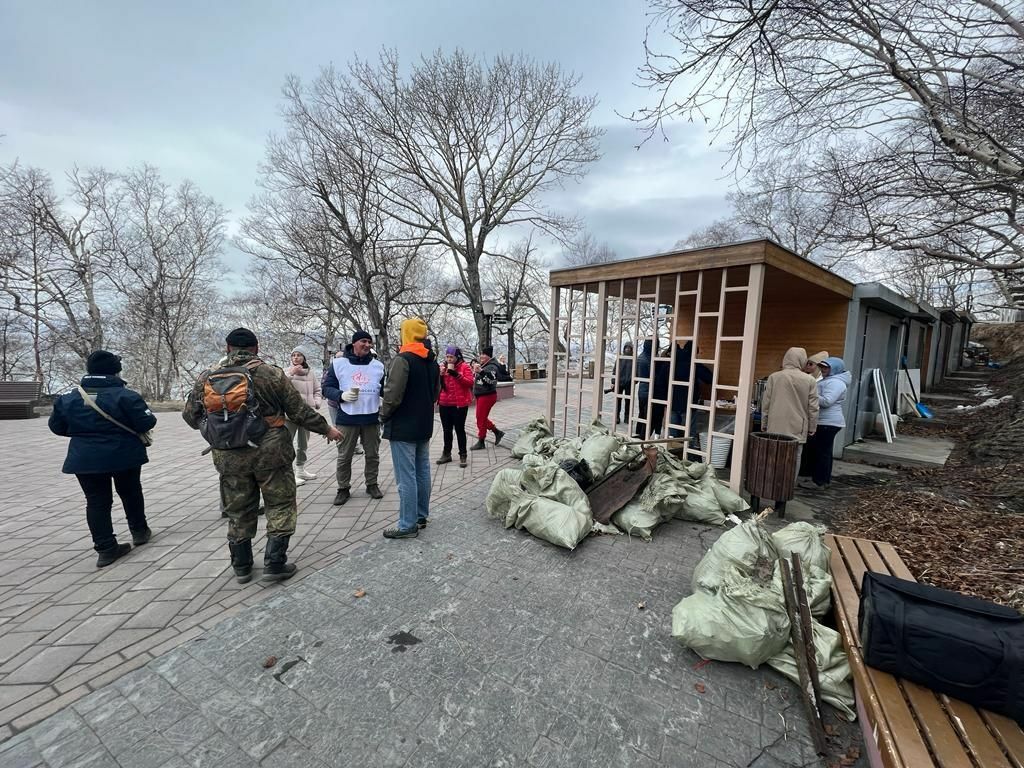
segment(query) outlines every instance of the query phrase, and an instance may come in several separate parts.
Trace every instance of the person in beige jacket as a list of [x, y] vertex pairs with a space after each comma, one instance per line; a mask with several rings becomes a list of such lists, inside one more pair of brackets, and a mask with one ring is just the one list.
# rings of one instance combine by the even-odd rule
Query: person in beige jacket
[[[309, 366], [304, 352], [298, 348], [291, 352], [290, 360], [291, 364], [284, 372], [306, 404], [316, 410], [320, 409], [321, 398], [319, 380], [315, 378]], [[295, 444], [296, 459], [294, 472], [296, 485], [302, 485], [308, 480], [315, 479], [317, 475], [305, 469], [307, 454], [309, 430], [286, 420], [286, 426]]]
[[796, 464], [799, 470], [802, 449], [808, 437], [816, 432], [819, 407], [816, 379], [803, 371], [807, 361], [807, 354], [803, 348], [794, 347], [787, 350], [783, 358], [782, 369], [771, 374], [768, 378], [762, 402], [762, 431], [784, 434], [795, 437], [799, 443]]

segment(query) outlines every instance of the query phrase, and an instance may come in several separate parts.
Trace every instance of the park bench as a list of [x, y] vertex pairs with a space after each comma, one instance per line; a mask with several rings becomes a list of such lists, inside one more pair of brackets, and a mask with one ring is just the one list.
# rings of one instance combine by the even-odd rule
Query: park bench
[[827, 535], [826, 542], [831, 551], [832, 590], [836, 623], [846, 648], [853, 675], [858, 712], [872, 768], [1024, 768], [1024, 730], [1009, 718], [982, 710], [865, 665], [861, 654], [858, 628], [859, 594], [864, 573], [868, 570], [910, 580], [914, 577], [889, 543], [832, 535]]
[[0, 419], [20, 419], [33, 418], [37, 415], [34, 410], [34, 405], [41, 399], [43, 386], [41, 382], [35, 381], [0, 381]]

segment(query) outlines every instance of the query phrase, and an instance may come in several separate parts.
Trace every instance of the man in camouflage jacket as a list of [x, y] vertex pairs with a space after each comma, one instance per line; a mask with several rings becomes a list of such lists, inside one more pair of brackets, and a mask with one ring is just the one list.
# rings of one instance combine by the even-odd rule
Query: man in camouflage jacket
[[[263, 581], [275, 581], [289, 578], [296, 570], [295, 565], [287, 563], [287, 551], [290, 537], [295, 531], [297, 511], [295, 478], [292, 469], [294, 449], [284, 422], [285, 418], [333, 441], [341, 439], [341, 434], [313, 409], [307, 405], [280, 368], [260, 361], [251, 371], [255, 397], [269, 428], [258, 446], [224, 450], [212, 449], [214, 464], [219, 474], [221, 496], [228, 522], [228, 544], [237, 581], [243, 583], [250, 581], [253, 561], [252, 540], [257, 530], [257, 513], [262, 492], [267, 522], [267, 537]], [[227, 355], [221, 366], [242, 367], [258, 359], [258, 339], [249, 329], [239, 328], [227, 335]], [[206, 371], [196, 382], [187, 398], [182, 418], [194, 429], [198, 429], [206, 414], [203, 402]]]

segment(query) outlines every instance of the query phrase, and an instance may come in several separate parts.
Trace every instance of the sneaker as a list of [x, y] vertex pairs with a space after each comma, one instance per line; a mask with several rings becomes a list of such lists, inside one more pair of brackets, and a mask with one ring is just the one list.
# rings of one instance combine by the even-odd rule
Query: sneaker
[[332, 503], [333, 505], [338, 506], [344, 505], [350, 498], [350, 492], [347, 488], [345, 489], [339, 489], [336, 494]]
[[133, 545], [137, 547], [145, 544], [149, 542], [152, 536], [152, 531], [148, 527], [138, 530], [131, 531]]
[[364, 450], [361, 445], [357, 445], [353, 451], [353, 455], [362, 455], [364, 454]]
[[121, 557], [129, 553], [132, 548], [130, 544], [117, 544], [106, 550], [98, 552], [97, 567], [100, 568], [105, 567], [111, 564]]
[[819, 486], [811, 480], [806, 478], [801, 478], [797, 484], [797, 487], [805, 490], [818, 491], [823, 490], [823, 486]]
[[375, 484], [367, 487], [367, 492], [370, 497], [374, 499], [381, 499], [384, 495], [379, 486]]
[[317, 478], [317, 474], [307, 471], [304, 466], [301, 467], [296, 467], [296, 477], [305, 480], [313, 480]]
[[418, 529], [424, 529], [428, 524], [429, 518], [418, 518], [417, 525]]
[[408, 530], [404, 530], [396, 527], [383, 530], [383, 537], [391, 539], [412, 538], [418, 536], [418, 528], [416, 527]]
[[294, 474], [296, 487], [301, 486], [305, 484], [307, 481], [298, 474]]

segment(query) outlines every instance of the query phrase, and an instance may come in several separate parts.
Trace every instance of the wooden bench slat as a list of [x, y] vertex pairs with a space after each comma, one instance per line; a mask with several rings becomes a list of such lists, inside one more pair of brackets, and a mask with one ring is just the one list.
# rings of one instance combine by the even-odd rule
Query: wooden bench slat
[[1011, 764], [1016, 768], [1024, 768], [1024, 729], [1014, 721], [1005, 716], [982, 710], [981, 715], [982, 719], [989, 727], [1004, 750], [1009, 756]]
[[961, 736], [967, 744], [980, 765], [986, 768], [1011, 768], [1000, 746], [989, 731], [976, 708], [964, 702], [941, 695], [942, 700], [949, 712], [954, 715], [953, 721], [960, 731]]
[[865, 711], [868, 716], [869, 724], [886, 768], [904, 768], [906, 764], [902, 760], [869, 669], [864, 663], [859, 650], [859, 636], [856, 630], [856, 613], [850, 614], [859, 604], [859, 597], [836, 537], [828, 536], [825, 540], [831, 551], [830, 562], [833, 580], [834, 611], [842, 639], [846, 648], [858, 695], [866, 701]]
[[906, 680], [899, 680], [898, 683], [903, 689], [937, 761], [942, 768], [975, 768], [975, 764], [971, 759], [964, 747], [945, 710], [934, 692], [922, 686]]
[[878, 546], [879, 551], [889, 568], [892, 575], [906, 580], [917, 581], [899, 556], [894, 547], [888, 543], [879, 543]]

